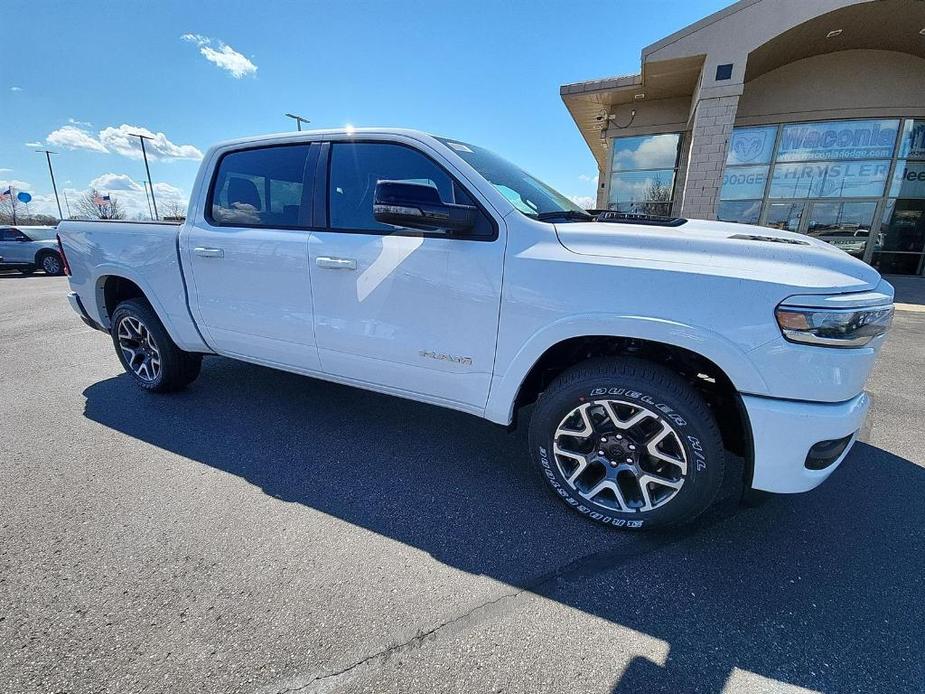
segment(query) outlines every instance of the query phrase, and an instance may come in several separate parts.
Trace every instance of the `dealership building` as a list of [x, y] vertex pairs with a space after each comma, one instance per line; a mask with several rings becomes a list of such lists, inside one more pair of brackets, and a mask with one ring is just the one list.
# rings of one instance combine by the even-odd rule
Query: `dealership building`
[[742, 0], [643, 49], [640, 74], [563, 85], [560, 94], [599, 165], [597, 208], [748, 223], [795, 231], [827, 240], [887, 273], [925, 274], [925, 0]]

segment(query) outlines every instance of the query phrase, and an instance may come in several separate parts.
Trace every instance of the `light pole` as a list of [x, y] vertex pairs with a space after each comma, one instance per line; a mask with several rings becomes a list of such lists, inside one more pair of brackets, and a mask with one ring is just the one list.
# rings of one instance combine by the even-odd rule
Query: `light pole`
[[153, 187], [153, 183], [151, 179], [150, 171], [146, 154], [145, 141], [147, 139], [154, 139], [150, 136], [138, 133], [131, 133], [131, 135], [139, 138], [140, 140], [143, 157], [146, 169], [147, 177], [151, 193], [151, 200], [153, 207], [154, 218], [155, 222], [159, 218], [157, 210]]
[[50, 156], [58, 153], [45, 149], [47, 150], [36, 150], [37, 153], [44, 153], [46, 157], [54, 193], [55, 194], [57, 207], [59, 214], [59, 219], [63, 218], [61, 207], [52, 166]]
[[154, 219], [152, 210], [151, 205], [150, 199], [148, 196], [148, 190], [149, 186], [147, 180], [143, 181], [145, 188], [146, 202], [149, 208], [149, 216], [151, 216], [152, 220]]
[[286, 113], [285, 116], [291, 118], [295, 120], [297, 124], [297, 130], [300, 131], [302, 130], [301, 125], [303, 122], [307, 124], [311, 121], [296, 114]]

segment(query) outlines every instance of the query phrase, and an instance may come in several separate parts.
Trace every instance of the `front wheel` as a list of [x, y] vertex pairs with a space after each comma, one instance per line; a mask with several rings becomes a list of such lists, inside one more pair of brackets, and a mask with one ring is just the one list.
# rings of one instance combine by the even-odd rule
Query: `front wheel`
[[687, 522], [699, 515], [711, 504], [720, 489], [724, 472], [724, 447], [714, 417], [698, 392], [678, 375], [659, 365], [633, 358], [608, 358], [582, 363], [560, 374], [539, 398], [531, 419], [529, 438], [534, 461], [556, 495], [581, 514], [599, 522], [621, 528], [641, 529]]
[[124, 368], [138, 386], [150, 392], [168, 392], [182, 389], [199, 376], [202, 355], [186, 352], [177, 347], [148, 303], [142, 299], [129, 299], [119, 304], [112, 315], [111, 334], [117, 354]]

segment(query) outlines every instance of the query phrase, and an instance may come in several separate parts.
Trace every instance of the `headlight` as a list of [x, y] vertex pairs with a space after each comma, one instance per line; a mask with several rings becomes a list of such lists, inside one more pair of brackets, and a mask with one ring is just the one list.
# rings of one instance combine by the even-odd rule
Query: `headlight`
[[861, 347], [889, 330], [893, 315], [893, 306], [882, 306], [848, 309], [829, 309], [780, 306], [776, 309], [776, 319], [787, 341], [825, 346], [846, 348]]

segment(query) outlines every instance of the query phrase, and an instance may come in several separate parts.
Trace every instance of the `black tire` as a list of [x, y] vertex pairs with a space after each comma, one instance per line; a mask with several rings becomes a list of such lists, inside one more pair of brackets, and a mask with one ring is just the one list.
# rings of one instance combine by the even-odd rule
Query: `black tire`
[[[555, 495], [584, 516], [611, 526], [638, 530], [690, 522], [710, 506], [722, 485], [725, 463], [721, 436], [712, 413], [698, 392], [678, 375], [665, 367], [636, 358], [606, 358], [590, 360], [571, 368], [556, 378], [538, 399], [530, 422], [529, 439], [533, 461]], [[555, 453], [556, 432], [561, 425], [568, 430], [594, 431], [586, 436], [572, 437], [566, 433], [559, 436], [560, 449], [589, 456], [582, 461]], [[605, 400], [623, 427], [636, 418], [640, 422], [628, 428], [618, 428], [603, 407]], [[670, 431], [658, 442], [658, 435], [665, 432], [666, 425]], [[666, 456], [679, 461], [666, 463]], [[650, 454], [650, 445], [660, 457]]]
[[53, 276], [60, 276], [64, 274], [64, 264], [59, 253], [52, 251], [45, 251], [37, 257], [37, 265], [44, 271], [46, 275]]
[[[177, 391], [187, 386], [198, 377], [201, 365], [202, 355], [183, 351], [174, 343], [154, 311], [144, 299], [129, 299], [119, 304], [113, 313], [111, 323], [111, 335], [116, 352], [122, 366], [137, 385], [146, 391], [161, 393]], [[135, 366], [131, 364], [120, 340], [120, 330], [126, 318], [131, 319], [125, 325], [136, 325], [140, 323], [149, 336], [150, 343], [145, 339], [145, 347], [140, 346], [140, 340], [129, 340], [125, 343], [129, 349], [139, 348], [146, 349], [150, 353], [156, 352], [158, 359], [158, 365], [155, 373], [148, 372], [150, 379], [138, 373]], [[152, 342], [155, 349], [149, 348]]]
[[28, 266], [16, 268], [20, 273], [24, 275], [31, 275], [38, 269], [34, 266]]

